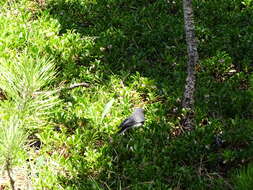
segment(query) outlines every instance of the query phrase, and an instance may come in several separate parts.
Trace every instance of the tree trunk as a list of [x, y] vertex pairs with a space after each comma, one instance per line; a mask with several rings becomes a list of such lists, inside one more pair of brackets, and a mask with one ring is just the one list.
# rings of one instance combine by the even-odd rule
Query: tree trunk
[[192, 6], [192, 0], [183, 0], [184, 20], [187, 47], [188, 57], [187, 75], [184, 94], [182, 105], [183, 109], [187, 110], [186, 114], [184, 119], [183, 126], [185, 129], [190, 130], [194, 129], [194, 93], [195, 89], [196, 77], [195, 67], [198, 62], [198, 57], [197, 44], [194, 31], [193, 11]]

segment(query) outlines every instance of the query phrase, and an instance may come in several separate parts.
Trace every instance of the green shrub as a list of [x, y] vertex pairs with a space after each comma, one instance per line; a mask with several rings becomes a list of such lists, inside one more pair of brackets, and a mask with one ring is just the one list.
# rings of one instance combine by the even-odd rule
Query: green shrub
[[252, 189], [253, 185], [253, 181], [252, 177], [253, 173], [253, 165], [251, 164], [248, 165], [248, 166], [242, 169], [238, 170], [237, 174], [235, 174], [233, 180], [233, 184], [235, 185], [235, 189], [238, 190], [248, 190]]

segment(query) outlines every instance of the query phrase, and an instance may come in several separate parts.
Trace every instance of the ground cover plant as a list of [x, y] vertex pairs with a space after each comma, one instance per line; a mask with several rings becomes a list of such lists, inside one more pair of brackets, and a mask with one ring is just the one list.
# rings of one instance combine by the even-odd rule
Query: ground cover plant
[[[196, 102], [196, 126], [194, 131], [187, 132], [182, 129], [182, 119], [185, 113], [180, 107], [185, 83], [187, 56], [183, 20], [182, 1], [151, 1], [101, 0], [97, 1], [79, 0], [54, 0], [36, 1], [28, 0], [14, 1], [0, 0], [0, 128], [0, 160], [3, 172], [0, 178], [0, 189], [10, 188], [15, 189], [80, 189], [245, 189], [250, 189], [251, 185], [253, 150], [252, 93], [253, 9], [251, 1], [232, 0], [193, 1], [200, 63], [196, 68], [197, 73]], [[132, 130], [121, 136], [117, 135], [117, 127], [126, 116], [130, 115], [134, 107], [141, 107], [145, 109], [146, 121], [143, 127]], [[81, 83], [87, 84], [73, 88], [68, 87]]]

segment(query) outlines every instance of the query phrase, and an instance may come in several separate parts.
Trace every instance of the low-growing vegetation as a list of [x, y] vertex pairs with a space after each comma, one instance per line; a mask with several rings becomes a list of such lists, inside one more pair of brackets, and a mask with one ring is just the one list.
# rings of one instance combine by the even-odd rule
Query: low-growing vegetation
[[[143, 0], [139, 1], [115, 0], [0, 0], [0, 161], [3, 171], [0, 176], [0, 189], [82, 190], [99, 189], [169, 189], [173, 190], [186, 189], [236, 189], [241, 190], [252, 189], [253, 129], [252, 79], [253, 41], [253, 5], [251, 0], [215, 0], [211, 1], [199, 0], [193, 1], [194, 16], [200, 63], [196, 66], [197, 82], [195, 97], [195, 130], [185, 131], [181, 123], [186, 113], [181, 107], [186, 75], [187, 57], [184, 28], [182, 0]], [[144, 107], [146, 120], [144, 126], [127, 131], [124, 135], [117, 135], [119, 124], [132, 112], [134, 107]]]

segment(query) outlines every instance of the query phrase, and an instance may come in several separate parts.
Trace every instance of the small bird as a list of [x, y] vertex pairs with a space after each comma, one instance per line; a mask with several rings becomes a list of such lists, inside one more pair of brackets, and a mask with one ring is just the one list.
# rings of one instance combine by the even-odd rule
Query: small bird
[[144, 110], [141, 108], [135, 108], [134, 111], [131, 116], [130, 116], [123, 121], [118, 128], [120, 128], [119, 132], [117, 133], [120, 134], [121, 134], [128, 130], [128, 129], [136, 127], [141, 126], [144, 124], [145, 119], [144, 114]]

